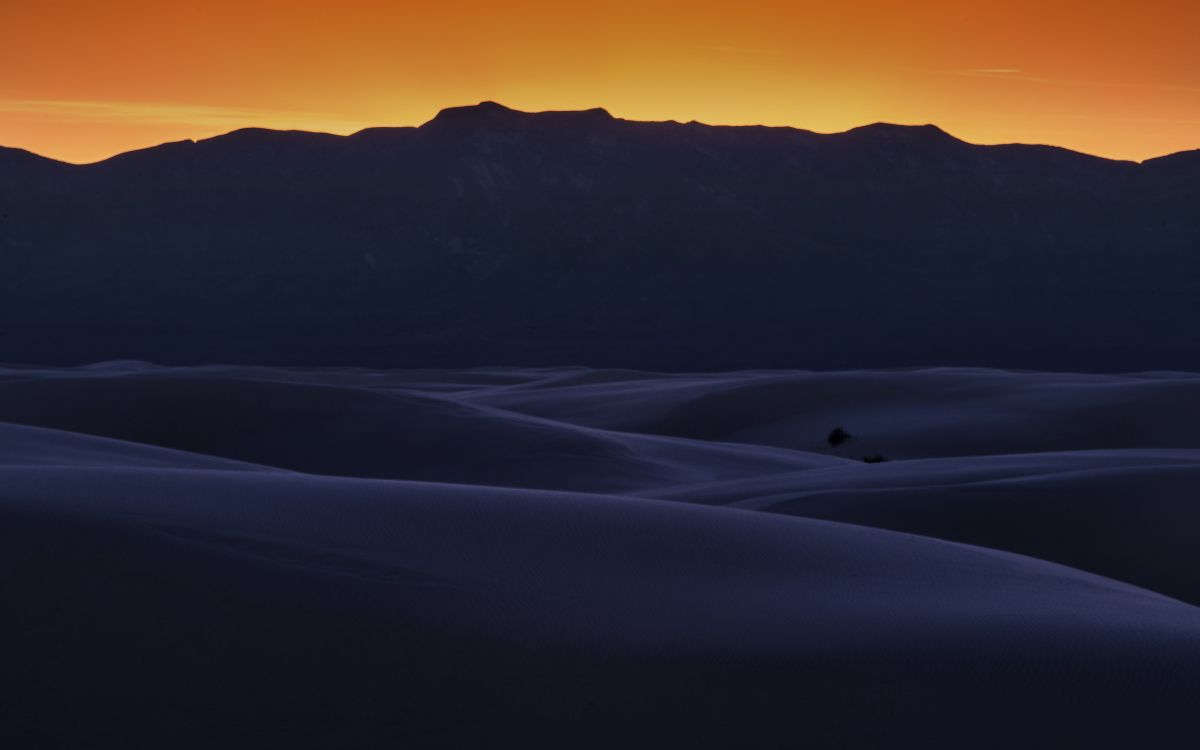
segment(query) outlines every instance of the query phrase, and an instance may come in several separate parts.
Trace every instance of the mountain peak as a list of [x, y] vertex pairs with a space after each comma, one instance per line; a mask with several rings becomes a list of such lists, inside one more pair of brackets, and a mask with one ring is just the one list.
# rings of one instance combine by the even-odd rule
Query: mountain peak
[[0, 146], [0, 163], [9, 164], [23, 164], [36, 165], [53, 164], [57, 165], [63, 163], [56, 160], [36, 154], [25, 149]]
[[474, 105], [457, 106], [445, 108], [439, 111], [429, 124], [450, 122], [479, 121], [491, 120], [496, 118], [524, 114], [493, 101], [487, 100]]
[[906, 125], [882, 122], [870, 124], [846, 130], [846, 135], [862, 135], [886, 138], [892, 140], [899, 139], [918, 140], [928, 142], [961, 142], [960, 140], [934, 124], [912, 125]]
[[473, 105], [459, 106], [442, 109], [426, 126], [497, 124], [502, 123], [544, 121], [611, 121], [615, 118], [604, 108], [594, 108], [583, 110], [529, 112], [513, 109], [490, 100]]

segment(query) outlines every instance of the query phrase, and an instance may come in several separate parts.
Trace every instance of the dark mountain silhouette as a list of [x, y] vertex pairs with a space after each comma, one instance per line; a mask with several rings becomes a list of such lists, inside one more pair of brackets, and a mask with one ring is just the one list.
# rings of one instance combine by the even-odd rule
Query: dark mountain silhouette
[[602, 110], [529, 114], [486, 103], [446, 110], [420, 128], [372, 128], [348, 137], [249, 129], [202, 141], [170, 143], [84, 166], [65, 165], [18, 150], [0, 149], [0, 360], [67, 364], [121, 357], [180, 363], [211, 361], [359, 365], [583, 364], [672, 369], [950, 364], [1076, 369], [1200, 368], [1200, 349], [1192, 343], [1200, 306], [1200, 151], [1137, 163], [1105, 160], [1049, 146], [971, 146], [932, 126], [872, 125], [829, 136], [795, 129], [623, 121]]

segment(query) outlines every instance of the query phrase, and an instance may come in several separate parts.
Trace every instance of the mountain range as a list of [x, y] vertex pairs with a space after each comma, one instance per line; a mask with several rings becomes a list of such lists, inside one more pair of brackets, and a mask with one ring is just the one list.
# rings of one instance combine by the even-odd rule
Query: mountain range
[[0, 361], [59, 364], [130, 358], [177, 364], [249, 362], [282, 365], [440, 366], [577, 364], [666, 370], [885, 367], [935, 364], [1106, 371], [1200, 368], [1192, 331], [1200, 315], [1200, 150], [1137, 163], [1107, 160], [1049, 146], [968, 144], [933, 126], [871, 125], [832, 135], [789, 128], [622, 121], [601, 110], [525, 113], [489, 102], [444, 110], [420, 128], [372, 128], [349, 136], [248, 128], [206, 140], [170, 143], [87, 165], [68, 165], [15, 149], [0, 149]]

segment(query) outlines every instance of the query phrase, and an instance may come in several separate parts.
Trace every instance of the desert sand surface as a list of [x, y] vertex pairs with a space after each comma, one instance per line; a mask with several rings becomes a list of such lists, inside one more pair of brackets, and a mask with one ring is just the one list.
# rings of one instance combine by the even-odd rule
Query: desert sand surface
[[[0, 574], [5, 609], [0, 633], [0, 742], [11, 748], [401, 748], [579, 747], [844, 748], [1175, 747], [1194, 732], [1200, 674], [1200, 374], [1088, 375], [949, 368], [880, 371], [672, 374], [575, 368], [435, 370], [281, 369], [112, 362], [79, 368], [0, 367]], [[834, 447], [827, 438], [839, 426], [852, 437]]]

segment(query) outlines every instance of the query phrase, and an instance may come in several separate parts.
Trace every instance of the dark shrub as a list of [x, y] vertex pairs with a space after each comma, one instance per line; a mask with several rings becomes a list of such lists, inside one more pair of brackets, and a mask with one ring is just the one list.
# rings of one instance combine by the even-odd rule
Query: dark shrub
[[828, 435], [827, 440], [830, 445], [835, 448], [841, 445], [853, 437], [840, 426], [837, 427]]

